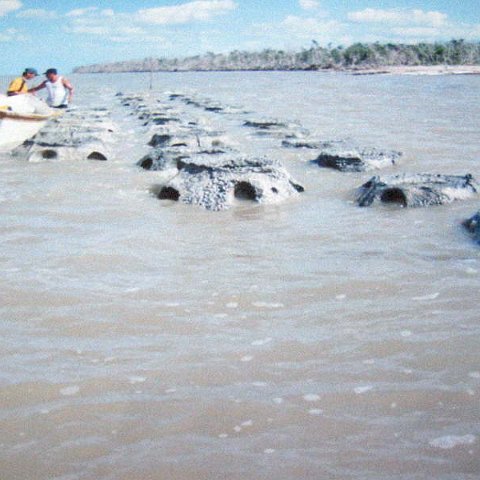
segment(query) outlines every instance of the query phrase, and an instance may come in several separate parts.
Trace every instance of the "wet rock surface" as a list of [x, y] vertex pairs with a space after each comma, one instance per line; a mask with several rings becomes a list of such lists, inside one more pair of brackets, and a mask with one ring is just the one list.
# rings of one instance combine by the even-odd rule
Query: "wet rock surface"
[[330, 148], [337, 144], [341, 144], [343, 141], [318, 141], [307, 139], [296, 139], [288, 138], [283, 140], [281, 144], [283, 148], [300, 149], [309, 149], [318, 150]]
[[392, 151], [387, 151], [374, 148], [361, 147], [354, 145], [350, 140], [329, 140], [323, 141], [304, 138], [295, 138], [291, 139], [283, 139], [282, 144], [283, 148], [317, 150], [317, 156], [312, 162], [322, 167], [335, 169], [344, 172], [361, 172], [389, 167], [396, 164], [402, 155], [402, 152]]
[[282, 138], [281, 146], [285, 148], [318, 150], [317, 157], [312, 161], [321, 167], [332, 168], [344, 172], [360, 172], [386, 168], [396, 164], [402, 156], [401, 152], [361, 146], [356, 145], [351, 139], [333, 140], [318, 140], [310, 136], [310, 132], [297, 121], [288, 121], [275, 118], [261, 117], [255, 118], [250, 113], [238, 108], [234, 108], [216, 103], [208, 99], [201, 99], [179, 94], [170, 94], [170, 100], [180, 100], [186, 104], [209, 111], [225, 113], [235, 111], [249, 115], [241, 121], [241, 125], [251, 131], [254, 136], [265, 137]]
[[287, 171], [277, 162], [261, 159], [244, 158], [237, 156], [222, 155], [218, 157], [202, 154], [198, 154], [185, 159], [177, 161], [178, 173], [169, 181], [160, 187], [157, 194], [158, 198], [163, 199], [177, 200], [182, 202], [201, 206], [209, 210], [221, 210], [231, 207], [236, 200], [248, 200], [260, 203], [275, 203], [304, 191], [302, 186], [292, 180]]
[[480, 209], [478, 212], [468, 219], [463, 222], [464, 227], [472, 234], [474, 240], [480, 245]]
[[384, 168], [394, 165], [401, 156], [401, 152], [391, 151], [383, 151], [373, 148], [348, 147], [341, 145], [331, 145], [322, 150], [314, 161], [317, 164], [322, 167], [332, 168], [338, 170], [346, 172], [360, 172]]
[[[292, 151], [285, 157], [345, 172], [360, 172], [395, 166], [402, 153], [358, 146], [351, 139], [323, 140], [313, 137], [299, 123], [263, 117], [256, 117], [244, 109], [189, 95], [169, 93], [165, 95], [117, 95], [122, 106], [128, 110], [122, 121], [127, 130], [138, 137], [135, 141], [145, 137], [143, 145], [150, 150], [141, 158], [131, 160], [143, 169], [152, 171], [151, 192], [160, 199], [182, 202], [214, 211], [227, 209], [242, 201], [270, 204], [284, 201], [290, 197], [298, 196], [304, 189], [275, 158], [275, 153], [287, 148]], [[111, 158], [113, 142], [128, 141], [123, 131], [115, 133], [117, 125], [112, 122], [112, 110], [105, 108], [84, 110], [76, 107], [64, 112], [61, 116], [50, 121], [36, 135], [14, 150], [12, 155], [32, 161], [50, 161], [66, 159], [79, 159], [103, 162]], [[395, 204], [405, 207], [422, 207], [445, 204], [458, 200], [472, 198], [478, 193], [480, 186], [472, 175], [413, 174], [374, 176], [356, 191], [356, 203], [360, 206], [379, 204]], [[463, 223], [480, 244], [480, 211]], [[257, 155], [256, 151], [264, 149], [269, 155]], [[130, 116], [137, 126], [130, 130]], [[278, 138], [282, 139], [280, 145], [274, 145]], [[305, 157], [312, 152], [313, 160]]]
[[478, 193], [480, 186], [470, 174], [462, 176], [457, 175], [409, 174], [383, 177], [375, 176], [358, 189], [356, 200], [359, 206], [369, 206], [377, 202], [398, 204], [404, 207], [424, 207], [432, 205], [440, 205], [450, 203], [454, 201], [473, 197]]
[[302, 138], [306, 136], [309, 132], [299, 124], [297, 122], [283, 121], [276, 119], [260, 118], [262, 119], [248, 119], [243, 122], [243, 126], [253, 130], [254, 134], [258, 136], [265, 136], [291, 139]]
[[217, 101], [207, 98], [202, 98], [191, 95], [180, 93], [171, 93], [169, 96], [170, 100], [175, 101], [182, 101], [185, 105], [192, 106], [205, 111], [215, 113], [224, 114], [247, 113], [245, 110], [240, 107], [236, 106], [228, 105], [224, 105]]
[[48, 160], [77, 159], [106, 161], [110, 155], [112, 138], [115, 128], [111, 120], [109, 111], [101, 108], [88, 111], [76, 108], [66, 110], [58, 117], [47, 122], [45, 126], [33, 137], [12, 151], [12, 155], [33, 162]]
[[[237, 146], [231, 145], [225, 133], [214, 123], [206, 123], [198, 118], [192, 118], [184, 111], [178, 111], [172, 105], [160, 102], [155, 106], [160, 113], [163, 108], [176, 116], [181, 120], [175, 123], [155, 126], [148, 144], [153, 149], [138, 161], [137, 165], [147, 170], [162, 172], [168, 171], [170, 175], [167, 181], [155, 185], [152, 190], [159, 199], [178, 201], [189, 204], [197, 205], [209, 210], [222, 210], [230, 207], [240, 200], [247, 200], [260, 203], [277, 203], [304, 190], [300, 184], [292, 179], [287, 171], [279, 162], [261, 157], [251, 157], [240, 151]], [[170, 94], [170, 102], [181, 101], [181, 104], [213, 114], [227, 111], [229, 108], [197, 100], [178, 94]], [[141, 120], [150, 116], [149, 108], [143, 98], [137, 96], [122, 98], [122, 104], [130, 109]]]

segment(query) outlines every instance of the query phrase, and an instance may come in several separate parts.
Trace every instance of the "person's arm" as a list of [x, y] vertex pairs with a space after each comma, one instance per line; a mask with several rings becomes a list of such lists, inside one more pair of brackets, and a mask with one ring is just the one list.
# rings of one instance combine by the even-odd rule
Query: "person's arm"
[[43, 82], [37, 86], [29, 89], [28, 92], [28, 93], [32, 93], [41, 89], [42, 89], [46, 87], [46, 81]]
[[69, 91], [68, 101], [71, 102], [73, 97], [74, 88], [73, 86], [68, 79], [64, 78], [63, 79], [63, 84], [65, 88]]

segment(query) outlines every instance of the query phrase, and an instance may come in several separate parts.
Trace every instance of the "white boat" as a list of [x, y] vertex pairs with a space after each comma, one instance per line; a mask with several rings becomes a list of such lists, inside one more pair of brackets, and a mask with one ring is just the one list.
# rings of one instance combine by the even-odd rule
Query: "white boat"
[[39, 129], [43, 127], [47, 120], [57, 114], [41, 100], [32, 95], [24, 94], [26, 95], [6, 96], [0, 94], [0, 149], [3, 150], [11, 149], [19, 145], [24, 141], [37, 133]]

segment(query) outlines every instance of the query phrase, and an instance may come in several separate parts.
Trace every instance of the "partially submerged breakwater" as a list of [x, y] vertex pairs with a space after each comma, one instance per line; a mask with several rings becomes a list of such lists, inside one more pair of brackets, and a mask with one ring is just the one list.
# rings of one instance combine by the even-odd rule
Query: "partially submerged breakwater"
[[113, 135], [115, 128], [110, 118], [110, 113], [107, 108], [87, 109], [69, 109], [62, 115], [51, 120], [33, 137], [14, 149], [11, 154], [21, 159], [25, 159], [31, 162], [37, 162], [47, 160], [78, 160], [82, 159], [106, 161], [110, 156], [111, 146], [114, 139]]
[[406, 174], [384, 177], [375, 176], [359, 188], [356, 202], [361, 206], [370, 206], [376, 201], [399, 204], [405, 207], [422, 207], [447, 204], [455, 200], [470, 198], [476, 195], [480, 189], [480, 186], [471, 175], [444, 175], [420, 174], [410, 175]]
[[[290, 174], [287, 166], [272, 155], [252, 155], [252, 148], [244, 149], [245, 145], [260, 142], [265, 138], [276, 142], [278, 149], [310, 155], [309, 163], [353, 175], [364, 172], [396, 168], [402, 158], [402, 152], [361, 145], [350, 139], [318, 139], [298, 122], [260, 116], [236, 106], [225, 105], [217, 101], [183, 93], [174, 93], [134, 95], [118, 93], [116, 97], [127, 117], [142, 129], [146, 137], [145, 146], [149, 150], [143, 157], [132, 159], [132, 164], [152, 172], [152, 183], [148, 190], [160, 200], [177, 201], [215, 211], [233, 208], [238, 202], [249, 201], [265, 204], [279, 203], [300, 196], [306, 188]], [[12, 154], [18, 158], [34, 162], [68, 160], [106, 161], [112, 156], [114, 142], [129, 142], [114, 121], [109, 108], [84, 109], [77, 107], [66, 111], [63, 115], [51, 121], [36, 135], [14, 150]], [[415, 173], [403, 173], [394, 175], [374, 176], [351, 194], [360, 207], [381, 204], [394, 204], [403, 207], [422, 207], [447, 204], [453, 201], [471, 198], [478, 194], [479, 184], [469, 173], [454, 175]], [[478, 240], [478, 220], [475, 216], [464, 224]], [[233, 138], [225, 124], [225, 117], [241, 134]]]
[[[275, 203], [302, 192], [305, 188], [294, 180], [280, 162], [264, 157], [252, 157], [247, 155], [237, 146], [228, 144], [227, 132], [217, 129], [209, 129], [199, 124], [197, 120], [191, 119], [185, 122], [177, 112], [173, 113], [171, 105], [156, 105], [154, 109], [147, 105], [142, 97], [128, 97], [122, 98], [122, 104], [133, 110], [139, 119], [159, 127], [159, 133], [154, 133], [149, 143], [153, 150], [138, 161], [138, 165], [146, 170], [171, 171], [172, 175], [169, 181], [157, 187], [156, 194], [159, 199], [177, 200], [190, 204], [198, 205], [210, 210], [220, 210], [231, 207], [236, 200], [249, 200], [261, 203]], [[222, 112], [223, 108], [218, 106], [196, 104], [208, 112]], [[170, 95], [170, 102], [180, 98], [189, 105], [194, 104], [192, 100], [178, 95]]]

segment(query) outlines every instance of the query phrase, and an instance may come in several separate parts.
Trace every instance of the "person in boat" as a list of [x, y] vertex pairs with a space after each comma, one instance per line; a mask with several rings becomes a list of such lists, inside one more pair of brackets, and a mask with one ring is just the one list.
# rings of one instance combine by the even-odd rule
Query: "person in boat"
[[22, 76], [18, 77], [11, 81], [8, 87], [7, 92], [7, 96], [13, 96], [21, 94], [25, 94], [29, 92], [29, 88], [28, 87], [27, 82], [32, 79], [38, 75], [37, 70], [33, 68], [26, 68], [23, 73]]
[[47, 98], [47, 104], [53, 108], [67, 108], [73, 97], [74, 88], [68, 79], [58, 74], [57, 68], [49, 68], [44, 74], [47, 79], [37, 86], [29, 90], [29, 92], [34, 92], [46, 88], [48, 93]]

